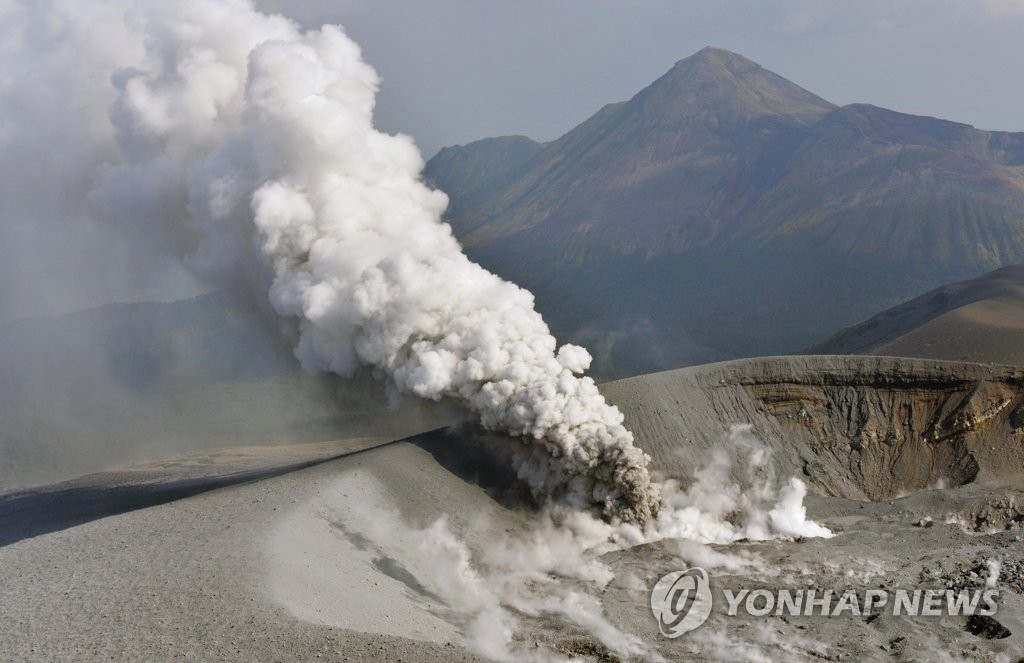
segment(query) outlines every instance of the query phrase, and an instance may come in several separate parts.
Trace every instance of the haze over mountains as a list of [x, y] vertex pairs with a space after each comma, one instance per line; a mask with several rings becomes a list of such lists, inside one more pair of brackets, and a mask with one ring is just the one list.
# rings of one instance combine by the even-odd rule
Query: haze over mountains
[[1024, 134], [982, 131], [963, 124], [903, 114], [864, 104], [837, 107], [737, 54], [709, 47], [684, 60], [627, 102], [611, 104], [556, 141], [542, 145], [521, 137], [496, 138], [444, 149], [427, 164], [426, 176], [453, 199], [447, 217], [473, 259], [535, 292], [542, 312], [560, 335], [592, 346], [600, 374], [616, 376], [726, 358], [793, 351], [931, 288], [1024, 260]]
[[322, 442], [360, 436], [398, 437], [433, 428], [452, 420], [441, 408], [419, 399], [403, 400], [400, 408], [389, 407], [384, 387], [365, 372], [350, 379], [302, 372], [285, 334], [258, 311], [221, 292], [178, 302], [115, 304], [76, 313], [0, 325], [0, 492], [69, 478], [135, 462], [224, 447]]

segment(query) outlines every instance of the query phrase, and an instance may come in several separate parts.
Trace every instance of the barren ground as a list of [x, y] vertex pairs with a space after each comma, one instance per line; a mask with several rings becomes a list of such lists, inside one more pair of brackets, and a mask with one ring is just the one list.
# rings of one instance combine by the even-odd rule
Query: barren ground
[[[808, 514], [837, 533], [835, 538], [717, 545], [711, 551], [667, 540], [608, 553], [601, 558], [616, 575], [606, 586], [561, 582], [600, 599], [611, 624], [643, 640], [669, 660], [1017, 660], [1024, 656], [1024, 501], [1020, 420], [1023, 371], [973, 365], [866, 358], [787, 358], [738, 362], [652, 375], [607, 385], [605, 391], [621, 408], [659, 473], [687, 480], [733, 422], [748, 423], [770, 449], [778, 476], [797, 475], [809, 483]], [[365, 439], [326, 445], [236, 451], [173, 460], [0, 498], [0, 592], [0, 653], [6, 660], [312, 660], [477, 660], [465, 638], [470, 629], [464, 612], [445, 598], [431, 561], [420, 553], [420, 531], [442, 516], [477, 561], [503, 536], [520, 536], [535, 527], [536, 512], [509, 499], [509, 473], [466, 454], [470, 430], [438, 432], [391, 444]], [[963, 617], [727, 617], [719, 602], [708, 623], [676, 640], [661, 638], [647, 604], [650, 587], [662, 574], [699, 564], [709, 569], [714, 590], [745, 587], [896, 588], [981, 586], [989, 559], [1001, 562], [999, 627], [972, 631]], [[587, 630], [560, 617], [520, 614], [514, 643], [522, 652], [574, 655], [591, 660], [612, 660], [612, 654]], [[742, 569], [726, 560], [749, 560]]]

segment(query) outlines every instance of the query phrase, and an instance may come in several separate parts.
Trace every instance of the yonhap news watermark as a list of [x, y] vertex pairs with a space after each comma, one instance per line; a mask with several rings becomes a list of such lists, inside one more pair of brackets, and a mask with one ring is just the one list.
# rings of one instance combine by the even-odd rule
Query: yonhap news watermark
[[714, 611], [729, 616], [763, 617], [767, 616], [820, 617], [867, 616], [877, 614], [914, 617], [967, 616], [994, 616], [998, 609], [999, 591], [992, 587], [969, 589], [923, 588], [901, 589], [866, 588], [860, 589], [796, 588], [721, 589], [721, 605], [717, 605], [711, 589], [711, 575], [701, 567], [668, 573], [655, 584], [650, 596], [650, 606], [662, 635], [673, 639], [701, 626]]

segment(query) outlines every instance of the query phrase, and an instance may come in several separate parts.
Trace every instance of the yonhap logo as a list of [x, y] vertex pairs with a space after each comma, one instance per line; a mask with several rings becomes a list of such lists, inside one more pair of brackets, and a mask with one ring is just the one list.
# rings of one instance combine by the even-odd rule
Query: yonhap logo
[[675, 638], [702, 625], [710, 615], [713, 603], [708, 574], [704, 569], [695, 567], [684, 571], [675, 571], [664, 576], [655, 584], [650, 597], [650, 605], [662, 635], [669, 638]]
[[[997, 588], [998, 564], [983, 586], [962, 589], [845, 588], [841, 590], [815, 588], [739, 589], [721, 588], [725, 609], [720, 614], [730, 617], [741, 615], [762, 618], [768, 616], [851, 618], [882, 614], [925, 618], [930, 617], [957, 616], [991, 617], [997, 613], [1000, 593]], [[662, 636], [676, 638], [704, 624], [712, 613], [713, 603], [709, 574], [702, 568], [693, 568], [669, 573], [658, 580], [650, 593], [650, 606]]]

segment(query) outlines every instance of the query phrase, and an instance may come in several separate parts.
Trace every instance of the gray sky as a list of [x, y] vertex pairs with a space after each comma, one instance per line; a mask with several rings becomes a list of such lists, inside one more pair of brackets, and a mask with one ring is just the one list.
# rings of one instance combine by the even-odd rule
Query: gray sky
[[441, 147], [495, 135], [522, 133], [539, 140], [553, 140], [607, 103], [626, 99], [670, 68], [673, 63], [709, 44], [736, 51], [836, 104], [866, 102], [896, 110], [965, 122], [986, 129], [1024, 131], [1024, 86], [1020, 82], [1024, 59], [1024, 0], [778, 0], [774, 1], [676, 0], [256, 0], [262, 8], [282, 12], [311, 27], [328, 21], [343, 24], [384, 79], [377, 107], [380, 128], [412, 134], [428, 157]]

